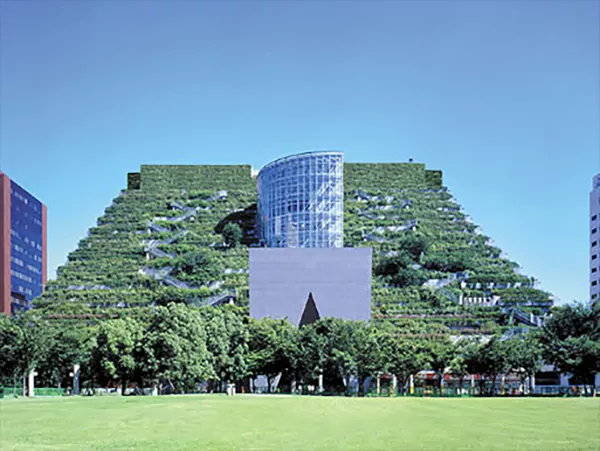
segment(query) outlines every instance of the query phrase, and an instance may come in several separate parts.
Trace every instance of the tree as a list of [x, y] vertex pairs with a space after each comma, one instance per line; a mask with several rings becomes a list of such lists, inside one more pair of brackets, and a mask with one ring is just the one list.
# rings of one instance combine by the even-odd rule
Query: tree
[[[60, 323], [51, 325], [48, 331], [49, 335], [49, 344], [48, 349], [42, 358], [37, 369], [38, 374], [38, 379], [50, 385], [56, 384], [59, 388], [65, 386], [65, 379], [69, 378], [75, 364], [80, 364], [85, 363], [86, 368], [89, 358], [89, 354], [95, 342], [94, 329], [90, 327], [85, 327], [81, 328]], [[87, 368], [85, 372], [89, 372]]]
[[441, 253], [442, 252], [428, 254], [422, 258], [422, 263], [424, 267], [430, 270], [446, 272], [459, 272], [467, 270], [471, 270], [475, 268], [473, 257], [473, 255], [464, 251], [459, 251], [461, 252]]
[[248, 370], [250, 375], [254, 376], [265, 375], [267, 379], [269, 392], [273, 378], [282, 373], [290, 374], [296, 371], [299, 340], [300, 335], [298, 329], [286, 320], [266, 318], [258, 320], [250, 317], [249, 327], [250, 331], [250, 336], [248, 362]]
[[239, 246], [241, 242], [243, 235], [242, 231], [240, 227], [237, 223], [232, 222], [228, 222], [224, 227], [222, 233], [223, 238], [227, 246], [231, 248], [235, 248]]
[[297, 373], [298, 381], [308, 384], [315, 382], [322, 373], [325, 363], [326, 356], [325, 354], [326, 338], [322, 335], [318, 333], [316, 323], [312, 323], [304, 326], [300, 330], [300, 343], [299, 348], [300, 354], [300, 358], [297, 369]]
[[457, 343], [454, 357], [450, 363], [450, 373], [459, 379], [459, 388], [462, 389], [464, 378], [469, 375], [468, 356], [478, 351], [478, 344], [472, 340], [462, 340]]
[[7, 356], [7, 361], [4, 365], [0, 364], [0, 367], [4, 366], [3, 372], [12, 372], [13, 377], [19, 375], [24, 378], [39, 365], [49, 348], [50, 336], [48, 329], [48, 325], [38, 317], [34, 311], [27, 311], [9, 319], [7, 323], [5, 318], [2, 322], [2, 338], [8, 340], [2, 345], [1, 352]]
[[400, 250], [394, 255], [384, 259], [377, 265], [375, 267], [375, 274], [385, 277], [390, 277], [395, 275], [401, 270], [408, 268], [414, 263], [412, 255], [408, 252], [404, 250]]
[[19, 358], [19, 345], [21, 337], [21, 331], [17, 324], [9, 317], [3, 314], [0, 314], [0, 382], [4, 379], [12, 379], [17, 373]]
[[398, 334], [396, 329], [393, 325], [386, 324], [379, 328], [378, 340], [382, 355], [384, 358], [384, 371], [393, 374], [397, 377], [399, 386], [402, 390], [406, 385], [410, 377], [425, 367], [426, 363], [426, 355], [424, 351], [424, 347], [418, 342], [414, 340], [404, 338]]
[[323, 337], [324, 349], [323, 373], [334, 386], [340, 387], [342, 382], [346, 390], [350, 390], [350, 382], [353, 377], [357, 377], [360, 388], [365, 378], [374, 374], [381, 369], [383, 365], [379, 346], [373, 328], [368, 327], [365, 322], [344, 320], [335, 318], [326, 318], [315, 322], [316, 332]]
[[459, 390], [463, 390], [463, 382], [465, 377], [469, 374], [468, 371], [466, 362], [464, 356], [459, 353], [457, 353], [454, 357], [450, 363], [450, 374], [455, 377], [458, 378], [459, 382], [458, 386]]
[[455, 349], [453, 344], [448, 340], [430, 340], [425, 344], [427, 365], [434, 371], [438, 381], [438, 387], [440, 390], [440, 397], [441, 393], [442, 383], [445, 371], [450, 365], [455, 356]]
[[428, 240], [422, 234], [416, 233], [409, 233], [400, 239], [398, 243], [401, 249], [409, 253], [414, 261], [419, 261], [420, 257], [426, 252], [429, 246]]
[[423, 271], [417, 269], [407, 268], [405, 269], [400, 269], [397, 273], [393, 275], [388, 278], [389, 283], [397, 287], [401, 288], [411, 286], [419, 286], [426, 282], [428, 278], [427, 274]]
[[495, 383], [498, 375], [506, 373], [510, 370], [511, 364], [509, 357], [510, 353], [509, 344], [497, 337], [493, 337], [489, 342], [484, 345], [481, 351], [483, 356], [484, 364], [484, 373], [488, 379], [492, 381], [489, 394], [495, 394]]
[[249, 334], [248, 329], [242, 320], [242, 313], [235, 308], [226, 307], [217, 309], [209, 308], [200, 310], [206, 332], [206, 345], [214, 371], [215, 379], [227, 383], [240, 380], [247, 375], [247, 361]]
[[507, 342], [502, 340], [498, 337], [494, 337], [483, 345], [469, 347], [466, 351], [464, 355], [466, 365], [470, 374], [480, 374], [480, 394], [483, 395], [485, 391], [485, 384], [486, 380], [492, 381], [487, 394], [493, 394], [495, 389], [495, 382], [499, 374], [503, 374], [510, 370], [511, 364], [509, 357], [509, 350]]
[[186, 254], [181, 258], [176, 260], [174, 265], [175, 269], [175, 276], [182, 276], [186, 279], [200, 285], [216, 280], [222, 273], [222, 268], [220, 262], [211, 255], [209, 251], [205, 250], [197, 250]]
[[358, 378], [359, 386], [359, 390], [364, 387], [364, 382], [367, 377], [387, 372], [386, 357], [383, 353], [383, 350], [378, 339], [377, 329], [373, 326], [368, 326], [362, 322], [353, 322], [356, 327], [353, 336], [356, 355], [355, 359], [357, 369], [356, 374]]
[[520, 377], [522, 386], [525, 387], [525, 380], [529, 377], [530, 382], [529, 391], [532, 389], [531, 383], [535, 374], [542, 366], [542, 348], [540, 343], [532, 333], [527, 333], [516, 337], [508, 341], [508, 358], [511, 370]]
[[421, 237], [409, 235], [400, 242], [402, 247], [395, 255], [385, 258], [376, 265], [374, 269], [375, 274], [380, 276], [388, 283], [401, 288], [411, 286], [418, 286], [423, 284], [428, 278], [425, 272], [421, 270], [413, 268], [413, 266], [427, 246], [425, 239]]
[[181, 393], [195, 389], [197, 383], [201, 380], [208, 380], [215, 376], [214, 370], [211, 364], [211, 357], [206, 346], [206, 333], [201, 316], [197, 308], [183, 304], [170, 304], [165, 307], [157, 307], [155, 312], [146, 331], [144, 341], [140, 340], [136, 354], [140, 372], [143, 378], [151, 382], [154, 387], [162, 380], [168, 381], [172, 388]]
[[126, 318], [107, 321], [100, 324], [96, 344], [92, 352], [97, 374], [101, 379], [113, 381], [120, 381], [122, 389], [121, 394], [125, 393], [126, 386], [128, 382], [134, 375], [137, 368], [134, 354], [143, 334], [143, 329], [140, 323], [132, 318]]
[[596, 303], [593, 307], [584, 304], [568, 305], [553, 309], [552, 315], [546, 322], [540, 334], [539, 339], [543, 346], [543, 356], [545, 360], [557, 366], [561, 372], [570, 373], [573, 379], [584, 385], [591, 385], [595, 396], [594, 379], [595, 375], [600, 371], [600, 304]]

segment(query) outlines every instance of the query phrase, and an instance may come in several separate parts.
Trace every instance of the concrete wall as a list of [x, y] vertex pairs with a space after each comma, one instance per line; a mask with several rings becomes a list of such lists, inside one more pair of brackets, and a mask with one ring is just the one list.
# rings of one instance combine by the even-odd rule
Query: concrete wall
[[299, 323], [310, 293], [312, 293], [320, 317], [335, 317], [345, 319], [370, 321], [371, 308], [371, 292], [372, 248], [258, 248], [250, 250], [250, 313], [252, 317], [288, 318], [294, 325]]

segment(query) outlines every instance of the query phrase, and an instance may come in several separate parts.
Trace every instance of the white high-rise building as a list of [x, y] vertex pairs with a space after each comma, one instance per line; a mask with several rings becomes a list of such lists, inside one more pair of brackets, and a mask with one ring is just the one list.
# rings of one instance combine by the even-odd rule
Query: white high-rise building
[[593, 179], [593, 188], [590, 194], [590, 299], [592, 303], [600, 301], [600, 174], [596, 174]]

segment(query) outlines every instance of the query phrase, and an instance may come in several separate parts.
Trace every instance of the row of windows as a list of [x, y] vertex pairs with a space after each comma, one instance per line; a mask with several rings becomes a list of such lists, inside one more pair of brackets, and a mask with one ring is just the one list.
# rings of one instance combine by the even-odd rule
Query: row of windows
[[37, 243], [33, 240], [29, 240], [29, 238], [25, 236], [24, 241], [27, 244], [29, 244], [39, 250], [42, 250], [42, 247], [40, 243]]
[[[32, 208], [34, 212], [40, 212], [40, 208], [35, 200], [35, 198], [32, 199], [35, 201], [30, 202], [30, 200], [28, 197], [21, 194], [17, 191], [11, 188], [11, 195], [22, 202], [23, 204], [27, 205], [31, 204], [29, 208]], [[17, 208], [18, 210], [18, 205]]]
[[13, 195], [27, 205], [29, 201], [26, 197], [17, 192], [15, 192], [12, 188], [11, 191], [11, 195]]
[[27, 295], [31, 296], [33, 295], [33, 291], [31, 289], [22, 287], [23, 286], [18, 286], [17, 289], [18, 292]]
[[11, 256], [11, 262], [15, 263], [17, 265], [22, 267], [24, 266], [24, 262], [22, 260], [15, 257]]
[[26, 267], [27, 269], [36, 274], [40, 275], [41, 273], [41, 271], [37, 268], [29, 264], [27, 264]]
[[259, 219], [262, 239], [268, 247], [341, 247], [343, 242], [343, 159], [341, 154], [306, 154], [277, 162], [267, 166], [260, 172], [257, 182]]
[[[26, 249], [20, 246], [15, 243], [14, 245], [13, 243], [13, 248], [17, 251], [28, 255]], [[39, 244], [34, 245], [35, 242], [34, 241], [31, 245], [37, 249], [38, 251], [42, 251], [43, 250], [41, 245]], [[40, 260], [41, 262], [41, 257]]]
[[[26, 223], [31, 222], [31, 221], [35, 224], [41, 227], [42, 223], [39, 218], [38, 220], [39, 214], [32, 214], [27, 210], [23, 210], [17, 206], [14, 209], [14, 211], [11, 210], [11, 214], [14, 215], [14, 222], [19, 223], [21, 219]], [[32, 220], [29, 219], [30, 215], [32, 218]]]
[[[33, 252], [24, 252], [12, 251], [11, 254], [11, 262], [21, 267], [25, 268], [29, 271], [34, 274], [41, 275], [42, 273], [43, 260], [42, 256], [34, 255]], [[16, 249], [23, 249], [17, 245], [12, 245]]]
[[13, 276], [21, 280], [31, 283], [33, 282], [33, 279], [31, 277], [21, 273], [17, 271], [11, 270], [11, 276]]

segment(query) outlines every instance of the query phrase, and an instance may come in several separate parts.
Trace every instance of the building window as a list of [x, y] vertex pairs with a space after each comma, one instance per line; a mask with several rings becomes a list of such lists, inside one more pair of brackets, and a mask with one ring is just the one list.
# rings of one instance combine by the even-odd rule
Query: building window
[[591, 283], [592, 286], [596, 286], [597, 285], [597, 281], [596, 280]]
[[593, 268], [592, 268], [591, 272], [593, 273], [597, 272], [597, 268], [595, 267]]
[[593, 247], [597, 245], [598, 243], [599, 242], [595, 241], [593, 242], [592, 242], [591, 246]]
[[591, 219], [593, 221], [595, 221], [597, 219], [597, 215], [593, 215]]
[[595, 255], [592, 255], [592, 260], [595, 260], [597, 258], [597, 254], [593, 254]]
[[591, 230], [591, 234], [595, 234], [597, 232], [597, 228], [595, 228]]

